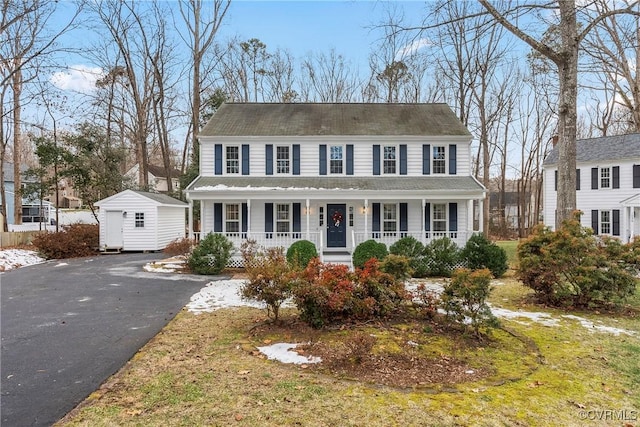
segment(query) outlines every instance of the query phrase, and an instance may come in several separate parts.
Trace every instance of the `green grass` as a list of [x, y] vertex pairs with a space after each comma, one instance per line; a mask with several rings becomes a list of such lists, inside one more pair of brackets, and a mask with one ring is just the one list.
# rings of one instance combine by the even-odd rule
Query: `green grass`
[[507, 241], [496, 241], [495, 243], [500, 247], [504, 249], [507, 255], [507, 261], [511, 269], [517, 267], [517, 256], [516, 252], [519, 241], [517, 240], [509, 240]]

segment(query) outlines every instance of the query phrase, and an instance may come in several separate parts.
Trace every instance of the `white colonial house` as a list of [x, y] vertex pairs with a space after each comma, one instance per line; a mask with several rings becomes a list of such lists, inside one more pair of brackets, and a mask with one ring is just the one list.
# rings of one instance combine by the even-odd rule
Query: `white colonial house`
[[[626, 243], [640, 234], [640, 133], [587, 139], [577, 141], [576, 163], [577, 167], [576, 200], [577, 209], [582, 212], [581, 221], [583, 226], [593, 228], [595, 235], [608, 235], [618, 237]], [[555, 225], [557, 200], [557, 176], [558, 146], [554, 148], [544, 161], [544, 224], [554, 229]]]
[[412, 236], [425, 243], [447, 235], [461, 247], [473, 233], [474, 207], [482, 204], [486, 190], [472, 175], [470, 161], [472, 136], [446, 104], [281, 103], [228, 103], [222, 105], [200, 133], [200, 174], [184, 191], [191, 207], [189, 223], [193, 224], [193, 201], [200, 201], [201, 233], [224, 233], [239, 247], [244, 239], [253, 239], [263, 246], [288, 246], [297, 240], [306, 239], [314, 243], [324, 261], [347, 262], [357, 244], [372, 238], [389, 245], [404, 236]]

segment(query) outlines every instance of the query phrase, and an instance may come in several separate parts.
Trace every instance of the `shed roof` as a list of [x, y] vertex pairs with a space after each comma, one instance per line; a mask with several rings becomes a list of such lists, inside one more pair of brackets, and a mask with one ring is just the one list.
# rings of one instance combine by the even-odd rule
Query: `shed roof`
[[225, 103], [217, 111], [201, 131], [199, 136], [293, 136], [354, 135], [459, 136], [471, 137], [469, 131], [460, 121], [448, 105], [441, 103], [406, 104], [398, 103]]
[[[576, 162], [593, 162], [609, 160], [635, 160], [640, 161], [640, 133], [613, 136], [609, 136], [578, 140], [576, 146]], [[545, 166], [558, 164], [559, 147], [556, 145], [546, 158], [544, 162]]]
[[157, 205], [170, 206], [186, 207], [189, 205], [184, 202], [164, 194], [147, 192], [128, 189], [116, 194], [101, 200], [95, 203], [96, 206], [100, 206], [106, 203], [119, 197], [124, 194], [129, 193], [133, 193], [139, 196], [141, 196], [152, 201]]

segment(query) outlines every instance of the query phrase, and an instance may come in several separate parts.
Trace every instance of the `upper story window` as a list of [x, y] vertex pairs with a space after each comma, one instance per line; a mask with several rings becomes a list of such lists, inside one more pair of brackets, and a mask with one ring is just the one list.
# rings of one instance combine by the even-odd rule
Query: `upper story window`
[[447, 204], [433, 204], [432, 210], [433, 212], [432, 224], [432, 228], [434, 232], [443, 232], [447, 231]]
[[276, 172], [279, 174], [290, 174], [290, 165], [291, 161], [290, 154], [290, 146], [276, 146]]
[[396, 174], [397, 160], [396, 150], [396, 146], [383, 146], [383, 174]]
[[231, 174], [240, 174], [240, 150], [238, 146], [226, 146], [226, 173]]
[[433, 146], [432, 163], [432, 174], [446, 174], [446, 155], [445, 146]]
[[343, 146], [330, 146], [330, 174], [343, 174], [343, 158], [344, 160]]
[[600, 169], [600, 188], [610, 188], [611, 186], [611, 168], [607, 167], [604, 167]]
[[236, 233], [240, 231], [240, 204], [227, 204], [225, 208], [225, 229], [227, 233]]

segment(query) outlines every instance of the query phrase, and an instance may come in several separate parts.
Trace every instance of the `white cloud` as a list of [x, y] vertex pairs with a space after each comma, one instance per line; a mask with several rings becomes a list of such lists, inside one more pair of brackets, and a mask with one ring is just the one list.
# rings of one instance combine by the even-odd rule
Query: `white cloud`
[[399, 49], [395, 56], [395, 60], [399, 61], [408, 56], [410, 56], [416, 53], [420, 50], [429, 46], [433, 43], [428, 39], [424, 38], [420, 38], [403, 47]]
[[67, 70], [54, 73], [50, 79], [51, 83], [58, 88], [64, 90], [70, 90], [82, 93], [88, 93], [94, 90], [96, 80], [103, 76], [103, 70], [99, 67], [91, 67], [83, 65], [71, 65]]

